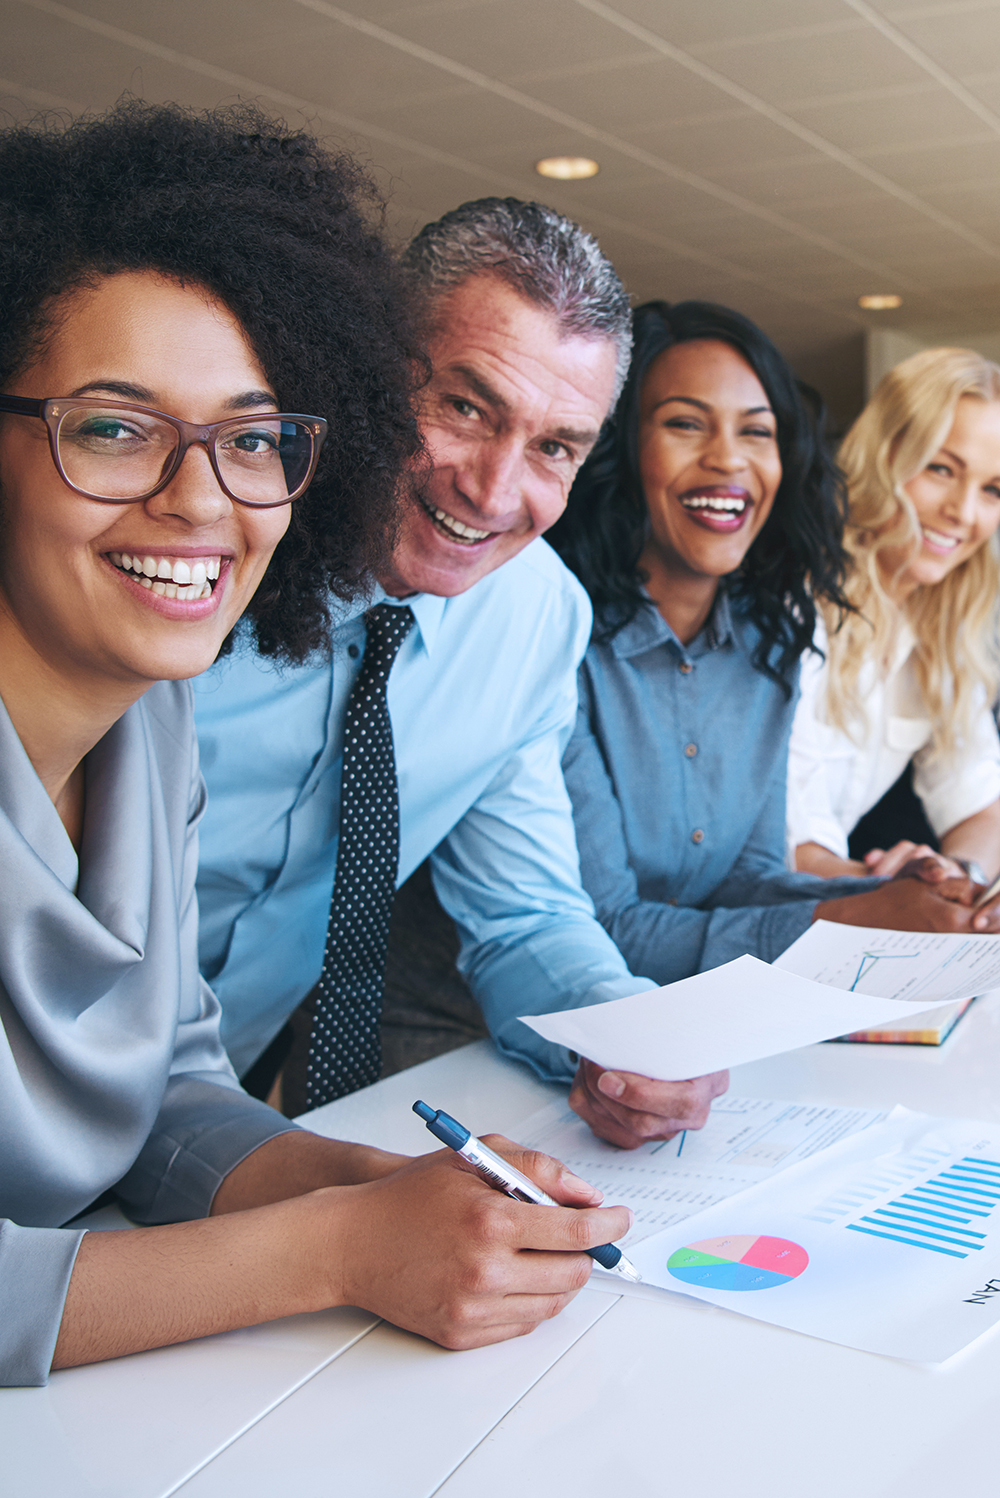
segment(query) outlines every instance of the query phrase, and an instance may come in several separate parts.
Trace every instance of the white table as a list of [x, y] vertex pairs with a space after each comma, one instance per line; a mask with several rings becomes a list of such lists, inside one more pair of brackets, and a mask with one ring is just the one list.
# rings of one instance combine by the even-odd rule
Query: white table
[[[273, 1498], [275, 1494], [377, 1498], [556, 1498], [737, 1490], [747, 1498], [781, 1498], [806, 1491], [812, 1498], [930, 1498], [956, 1486], [976, 1498], [991, 1491], [993, 1410], [1000, 1381], [1000, 1338], [988, 1337], [942, 1369], [930, 1370], [824, 1343], [676, 1296], [619, 1297], [605, 1280], [528, 1338], [471, 1353], [450, 1354], [351, 1309], [310, 1316], [54, 1376], [48, 1389], [0, 1392], [0, 1470], [4, 1492], [135, 1498]], [[733, 1074], [733, 1088], [745, 1095], [876, 1105], [899, 1101], [926, 1111], [1000, 1120], [1000, 1001], [1000, 995], [978, 1003], [943, 1048], [817, 1046], [742, 1068]], [[476, 1131], [508, 1131], [558, 1093], [480, 1043], [387, 1080], [319, 1111], [311, 1121], [324, 1132], [416, 1153], [427, 1147], [427, 1134], [409, 1110], [416, 1096], [452, 1112]]]

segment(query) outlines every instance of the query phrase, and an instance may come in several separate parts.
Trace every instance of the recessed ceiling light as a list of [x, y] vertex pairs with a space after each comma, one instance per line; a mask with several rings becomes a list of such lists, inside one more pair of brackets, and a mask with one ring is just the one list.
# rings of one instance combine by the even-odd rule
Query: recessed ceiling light
[[591, 178], [600, 171], [598, 162], [590, 158], [582, 157], [559, 156], [539, 160], [535, 165], [536, 172], [545, 177], [564, 181]]
[[870, 294], [859, 297], [858, 302], [859, 307], [866, 310], [888, 310], [898, 308], [902, 303], [902, 297], [897, 294]]

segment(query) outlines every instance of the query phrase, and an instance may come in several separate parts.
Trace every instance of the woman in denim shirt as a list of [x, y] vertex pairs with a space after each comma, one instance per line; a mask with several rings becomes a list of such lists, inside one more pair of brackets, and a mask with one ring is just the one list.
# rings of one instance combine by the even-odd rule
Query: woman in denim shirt
[[718, 965], [745, 952], [772, 961], [818, 917], [905, 929], [967, 929], [964, 881], [938, 887], [910, 878], [894, 881], [822, 880], [786, 869], [784, 780], [801, 656], [812, 640], [818, 598], [841, 604], [843, 505], [837, 474], [823, 446], [820, 415], [766, 335], [744, 316], [707, 303], [652, 303], [637, 308], [632, 368], [616, 415], [575, 482], [566, 514], [548, 538], [587, 588], [595, 607], [595, 634], [580, 671], [580, 717], [563, 763], [576, 821], [582, 876], [603, 923], [635, 971], [663, 984]]

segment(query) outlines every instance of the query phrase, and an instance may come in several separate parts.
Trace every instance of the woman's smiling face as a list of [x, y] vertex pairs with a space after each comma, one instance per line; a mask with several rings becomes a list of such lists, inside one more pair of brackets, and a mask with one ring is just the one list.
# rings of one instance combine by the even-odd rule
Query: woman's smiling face
[[1000, 402], [964, 397], [958, 401], [953, 424], [940, 449], [918, 474], [901, 486], [914, 506], [919, 527], [919, 539], [915, 549], [885, 548], [879, 554], [879, 564], [888, 586], [901, 598], [917, 587], [937, 584], [981, 547], [1000, 526]]
[[[289, 521], [290, 506], [257, 510], [232, 503], [219, 487], [204, 448], [192, 446], [168, 488], [145, 502], [117, 505], [86, 499], [66, 487], [52, 461], [45, 424], [35, 417], [0, 416], [0, 640], [14, 629], [49, 670], [97, 685], [102, 678], [144, 689], [154, 680], [190, 677], [206, 669], [249, 602]], [[139, 403], [198, 424], [217, 422], [237, 413], [280, 409], [236, 318], [206, 290], [145, 271], [109, 276], [63, 300], [44, 350], [7, 393], [35, 398], [83, 395]], [[137, 578], [155, 568], [163, 588], [144, 587]], [[183, 597], [189, 573], [201, 584], [196, 598]]]
[[763, 387], [749, 364], [727, 343], [705, 339], [681, 343], [665, 351], [652, 362], [643, 381], [640, 403], [639, 466], [650, 523], [650, 538], [644, 558], [668, 574], [718, 578], [736, 570], [769, 516], [782, 475], [775, 418]]

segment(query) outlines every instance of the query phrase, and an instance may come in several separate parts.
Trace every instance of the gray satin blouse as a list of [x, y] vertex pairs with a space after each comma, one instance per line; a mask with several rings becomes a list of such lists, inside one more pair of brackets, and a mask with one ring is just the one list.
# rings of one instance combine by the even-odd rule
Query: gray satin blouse
[[61, 1227], [111, 1186], [137, 1222], [159, 1223], [205, 1216], [221, 1179], [256, 1147], [294, 1126], [242, 1092], [218, 1039], [218, 1003], [197, 972], [196, 827], [204, 803], [188, 683], [158, 683], [120, 719], [85, 760], [85, 822], [79, 859], [0, 702], [0, 1141], [0, 1384], [39, 1384], [46, 1380], [81, 1230]]

